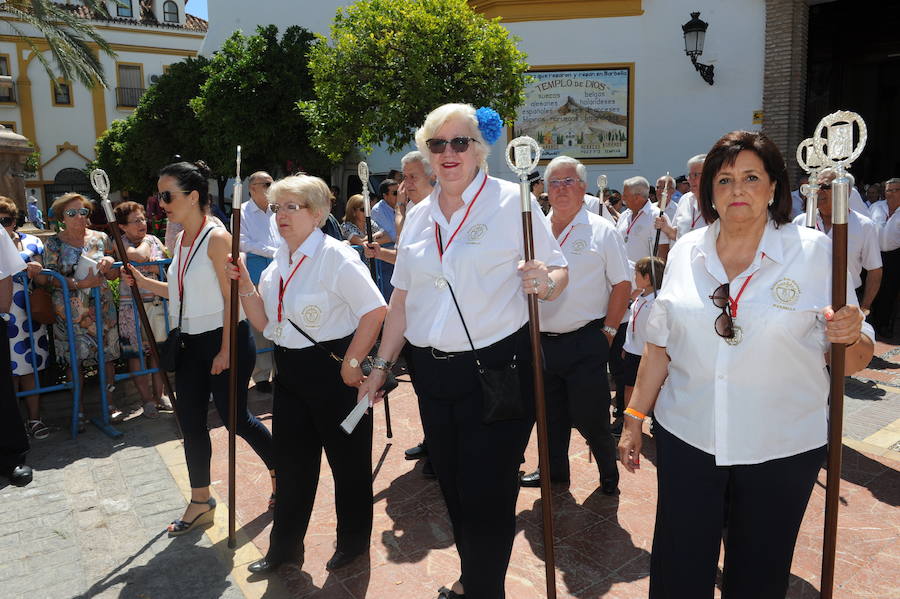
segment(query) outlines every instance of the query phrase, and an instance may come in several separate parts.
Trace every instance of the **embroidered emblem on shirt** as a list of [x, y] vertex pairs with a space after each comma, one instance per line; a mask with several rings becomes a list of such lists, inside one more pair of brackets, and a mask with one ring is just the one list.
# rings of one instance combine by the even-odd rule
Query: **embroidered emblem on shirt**
[[474, 224], [468, 231], [467, 235], [468, 239], [468, 243], [479, 243], [483, 238], [487, 232], [487, 226], [483, 224]]
[[799, 299], [800, 291], [799, 285], [791, 279], [787, 278], [781, 278], [772, 288], [773, 294], [777, 301], [784, 304], [794, 304]]
[[318, 326], [322, 311], [317, 305], [308, 305], [303, 310], [301, 314], [305, 324], [309, 326]]
[[573, 242], [572, 249], [572, 253], [577, 255], [582, 253], [588, 247], [588, 243], [585, 239], [580, 239]]

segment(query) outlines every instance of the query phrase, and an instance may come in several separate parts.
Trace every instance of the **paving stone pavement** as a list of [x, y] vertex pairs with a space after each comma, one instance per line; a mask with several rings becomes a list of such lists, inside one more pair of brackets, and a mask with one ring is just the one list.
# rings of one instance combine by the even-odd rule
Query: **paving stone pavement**
[[173, 437], [176, 430], [171, 416], [152, 421], [138, 417], [119, 426], [125, 435], [114, 441], [92, 426], [74, 442], [63, 432], [55, 432], [49, 439], [33, 442], [28, 462], [36, 469], [33, 484], [21, 489], [10, 486], [0, 487], [0, 595], [5, 599], [86, 599], [90, 598], [179, 599], [244, 598], [230, 575], [231, 565], [223, 562], [208, 538], [199, 531], [173, 541], [163, 532], [166, 525], [184, 509], [185, 499], [154, 446]]

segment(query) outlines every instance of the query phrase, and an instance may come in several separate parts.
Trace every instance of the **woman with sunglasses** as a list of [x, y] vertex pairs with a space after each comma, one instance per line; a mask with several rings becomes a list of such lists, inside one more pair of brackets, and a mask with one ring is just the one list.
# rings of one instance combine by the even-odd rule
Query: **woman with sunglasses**
[[372, 420], [366, 417], [349, 436], [339, 426], [356, 405], [356, 389], [364, 378], [359, 364], [366, 358], [378, 335], [387, 310], [381, 294], [353, 250], [320, 230], [330, 211], [330, 191], [324, 180], [299, 174], [275, 182], [267, 193], [281, 239], [272, 264], [263, 271], [256, 289], [244, 265], [227, 267], [232, 278], [239, 280], [241, 303], [253, 325], [275, 344], [275, 370], [273, 419], [276, 469], [280, 481], [269, 550], [264, 558], [248, 566], [252, 573], [269, 573], [282, 564], [303, 564], [304, 540], [316, 495], [323, 448], [334, 476], [337, 535], [336, 551], [325, 567], [329, 570], [341, 568], [369, 549], [373, 517], [373, 497], [371, 468]]
[[825, 456], [829, 379], [827, 369], [829, 342], [847, 344], [845, 372], [832, 374], [843, 377], [865, 367], [873, 354], [873, 335], [848, 286], [846, 306], [836, 311], [831, 308], [831, 242], [823, 233], [790, 224], [791, 200], [786, 164], [776, 146], [763, 133], [736, 131], [723, 136], [707, 154], [699, 184], [699, 205], [710, 226], [682, 235], [669, 255], [664, 285], [650, 313], [644, 350], [619, 447], [620, 459], [630, 473], [639, 468], [643, 418], [653, 410], [657, 455], [658, 503], [650, 569], [650, 598], [713, 597], [723, 526], [726, 530], [722, 598], [783, 599], [787, 591], [793, 550], [808, 500]]
[[[165, 248], [158, 238], [148, 233], [148, 223], [143, 207], [135, 201], [125, 201], [115, 207], [115, 217], [129, 261], [140, 263], [162, 260], [166, 258]], [[143, 349], [139, 348], [137, 334], [139, 323], [132, 300], [131, 288], [123, 284], [120, 288], [119, 313], [119, 331], [123, 355], [127, 359], [130, 373], [141, 370], [140, 353], [147, 353], [149, 346], [149, 337], [154, 331], [141, 331]], [[156, 418], [160, 409], [171, 413], [172, 406], [168, 397], [163, 395], [163, 372], [157, 372], [151, 375], [140, 375], [132, 378], [141, 398], [144, 416], [151, 419]], [[156, 316], [164, 316], [164, 306], [154, 293], [147, 291], [140, 295], [151, 324], [160, 320]], [[159, 266], [138, 267], [147, 278], [159, 279]], [[157, 362], [151, 356], [146, 364], [148, 368], [158, 368]], [[162, 337], [155, 340], [162, 342], [166, 336], [164, 329], [156, 332]]]
[[[13, 280], [13, 300], [9, 312], [9, 344], [11, 359], [13, 386], [16, 392], [35, 389], [35, 370], [39, 371], [44, 369], [49, 355], [49, 345], [46, 326], [35, 321], [28, 322], [25, 300], [25, 294], [30, 292], [19, 281]], [[41, 272], [44, 245], [38, 237], [17, 231], [18, 209], [16, 205], [11, 199], [0, 196], [0, 223], [14, 244], [26, 266], [28, 279], [32, 279]], [[32, 437], [39, 440], [44, 439], [50, 435], [51, 430], [40, 418], [40, 395], [34, 394], [26, 397], [25, 401], [28, 414], [26, 428]], [[34, 340], [34, 345], [29, 339], [30, 335]]]
[[[462, 104], [447, 104], [432, 111], [416, 134], [416, 142], [437, 176], [437, 187], [407, 215], [392, 281], [395, 288], [373, 372], [359, 390], [359, 397], [382, 398], [377, 392], [407, 339], [411, 345], [411, 368], [428, 448], [448, 510], [461, 563], [460, 579], [439, 591], [439, 598], [497, 599], [504, 597], [504, 582], [515, 532], [515, 506], [519, 489], [518, 468], [534, 422], [532, 358], [527, 330], [528, 316], [526, 294], [535, 294], [542, 300], [556, 299], [569, 281], [564, 257], [537, 202], [533, 201], [535, 260], [524, 264], [519, 186], [487, 175], [484, 168], [490, 142], [496, 141], [502, 127], [496, 111]], [[486, 368], [506, 374], [503, 396], [512, 409], [485, 416], [486, 400], [476, 359]]]
[[[114, 362], [121, 355], [116, 306], [108, 281], [118, 278], [118, 269], [112, 269], [114, 245], [107, 233], [88, 228], [92, 204], [88, 199], [78, 193], [67, 193], [55, 200], [50, 208], [60, 224], [59, 232], [46, 239], [44, 257], [45, 268], [61, 273], [69, 290], [70, 307], [77, 357], [81, 365], [79, 371], [82, 375], [86, 367], [105, 366], [108, 388], [114, 388]], [[53, 336], [58, 362], [67, 368], [71, 380], [73, 366], [70, 361], [63, 292], [59, 280], [54, 277], [39, 275], [36, 279], [39, 284], [52, 286], [52, 298], [58, 320], [53, 324]], [[105, 365], [97, 364], [98, 351], [97, 326], [98, 317], [102, 330]], [[124, 419], [124, 414], [113, 406], [112, 398], [108, 395], [110, 418], [115, 423]], [[100, 289], [100, 310], [95, 311], [92, 291], [95, 287]]]
[[[231, 235], [223, 228], [212, 222], [207, 210], [209, 170], [204, 163], [179, 162], [167, 165], [158, 173], [158, 197], [170, 221], [182, 225], [183, 229], [176, 242], [176, 250], [167, 274], [167, 283], [148, 278], [137, 269], [123, 270], [123, 281], [130, 286], [133, 280], [142, 289], [169, 299], [170, 324], [176, 327], [180, 316], [183, 345], [176, 373], [177, 414], [184, 439], [184, 447], [191, 490], [191, 500], [182, 516], [168, 526], [169, 537], [182, 535], [202, 525], [211, 525], [216, 504], [210, 493], [210, 475], [211, 445], [207, 423], [210, 394], [222, 422], [228, 427], [230, 335], [230, 282], [220, 264], [224, 263], [231, 246]], [[236, 434], [243, 438], [260, 457], [269, 469], [274, 488], [274, 465], [272, 437], [268, 430], [247, 408], [248, 382], [255, 363], [255, 346], [247, 321], [243, 319], [238, 323], [237, 338], [238, 387]]]

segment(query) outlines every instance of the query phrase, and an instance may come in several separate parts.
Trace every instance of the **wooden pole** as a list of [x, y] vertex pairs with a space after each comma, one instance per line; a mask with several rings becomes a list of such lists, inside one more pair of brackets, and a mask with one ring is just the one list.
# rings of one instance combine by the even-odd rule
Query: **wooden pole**
[[[846, 345], [832, 342], [830, 355], [831, 379], [830, 390], [825, 514], [821, 584], [821, 598], [831, 599], [833, 591], [842, 458], [842, 432], [845, 360]], [[832, 309], [836, 312], [846, 304], [847, 282], [847, 220], [849, 192], [849, 181], [842, 172], [832, 185], [833, 200], [832, 221], [832, 249], [833, 253], [832, 274]]]
[[[232, 549], [236, 548], [236, 433], [237, 411], [238, 377], [237, 348], [238, 339], [237, 332], [240, 311], [239, 281], [233, 278], [230, 282], [229, 346], [229, 387], [228, 410], [228, 533], [228, 547]], [[241, 147], [237, 147], [237, 157], [236, 182], [234, 188], [232, 203], [232, 245], [231, 252], [232, 260], [237, 262], [240, 255], [240, 238], [242, 187], [240, 175]]]

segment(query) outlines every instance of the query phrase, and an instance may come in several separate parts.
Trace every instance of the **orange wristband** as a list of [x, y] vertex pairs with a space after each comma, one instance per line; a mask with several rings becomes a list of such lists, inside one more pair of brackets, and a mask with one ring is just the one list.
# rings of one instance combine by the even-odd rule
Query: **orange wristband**
[[625, 411], [625, 414], [634, 418], [641, 421], [645, 420], [647, 416], [644, 414], [636, 410], [628, 407]]

